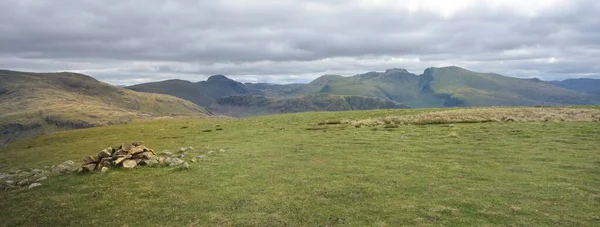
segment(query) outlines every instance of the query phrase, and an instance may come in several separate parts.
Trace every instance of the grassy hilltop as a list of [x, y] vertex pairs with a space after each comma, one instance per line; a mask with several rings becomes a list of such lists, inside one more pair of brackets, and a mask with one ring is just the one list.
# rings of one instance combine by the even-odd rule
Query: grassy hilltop
[[85, 75], [65, 72], [59, 73], [35, 73], [0, 70], [0, 147], [15, 140], [40, 135], [45, 133], [69, 129], [90, 127], [104, 125], [128, 123], [134, 121], [154, 119], [161, 117], [200, 116], [206, 116], [210, 114], [205, 109], [185, 100], [166, 95], [141, 93], [103, 83]]
[[355, 111], [349, 112], [314, 112], [236, 119], [161, 120], [67, 131], [18, 142], [0, 150], [0, 173], [16, 168], [34, 168], [57, 164], [69, 159], [79, 162], [83, 156], [96, 153], [105, 147], [128, 141], [142, 141], [145, 145], [158, 151], [190, 146], [195, 148], [185, 159], [202, 154], [207, 156], [192, 164], [189, 170], [166, 167], [151, 167], [128, 170], [113, 169], [107, 174], [52, 176], [38, 188], [0, 192], [0, 226], [62, 225], [143, 226], [327, 226], [341, 225], [358, 226], [429, 226], [433, 225], [470, 226], [596, 226], [600, 224], [600, 154], [598, 148], [600, 137], [600, 107], [553, 108], [421, 109]]

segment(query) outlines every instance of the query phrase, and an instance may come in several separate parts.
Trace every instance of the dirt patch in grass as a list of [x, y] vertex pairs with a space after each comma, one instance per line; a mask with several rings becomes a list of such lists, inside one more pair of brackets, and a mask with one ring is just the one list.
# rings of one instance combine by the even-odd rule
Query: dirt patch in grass
[[520, 108], [479, 108], [459, 109], [445, 110], [414, 115], [391, 116], [353, 121], [348, 123], [355, 127], [370, 126], [412, 124], [418, 125], [435, 124], [468, 123], [503, 122], [600, 122], [600, 110], [596, 109], [578, 109], [563, 107], [524, 107]]

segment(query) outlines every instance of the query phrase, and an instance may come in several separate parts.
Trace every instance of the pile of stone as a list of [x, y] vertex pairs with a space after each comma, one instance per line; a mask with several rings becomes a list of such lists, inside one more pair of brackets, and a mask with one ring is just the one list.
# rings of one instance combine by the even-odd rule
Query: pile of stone
[[81, 173], [97, 171], [106, 172], [111, 167], [121, 166], [128, 169], [134, 168], [137, 166], [149, 166], [163, 163], [164, 159], [157, 156], [155, 152], [137, 141], [132, 143], [125, 143], [116, 148], [110, 147], [103, 150], [96, 155], [88, 156], [83, 159], [83, 163], [77, 171]]
[[31, 189], [42, 185], [41, 182], [46, 180], [50, 174], [49, 167], [44, 169], [35, 169], [23, 170], [15, 169], [10, 171], [6, 173], [0, 173], [0, 191], [12, 190], [25, 187]]

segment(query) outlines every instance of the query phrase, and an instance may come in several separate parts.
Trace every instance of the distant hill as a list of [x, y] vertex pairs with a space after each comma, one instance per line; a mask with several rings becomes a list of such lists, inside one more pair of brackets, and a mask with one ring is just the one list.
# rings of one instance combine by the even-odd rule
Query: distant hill
[[165, 81], [141, 84], [125, 87], [128, 89], [141, 92], [166, 94], [171, 95], [188, 100], [198, 105], [207, 107], [222, 97], [236, 95], [246, 95], [261, 94], [260, 92], [247, 88], [244, 84], [230, 79], [222, 75], [213, 75], [207, 79], [209, 80], [195, 83], [182, 80], [169, 80]]
[[575, 91], [585, 93], [597, 95], [600, 95], [600, 79], [579, 78], [581, 79], [569, 79], [561, 81], [552, 81], [551, 83], [557, 86]]
[[456, 67], [446, 67], [442, 68], [429, 68], [421, 75], [412, 74], [402, 69], [391, 69], [384, 72], [371, 72], [350, 77], [335, 77], [319, 78], [308, 85], [313, 87], [308, 92], [337, 94], [342, 95], [356, 95], [376, 97], [403, 103], [411, 107], [442, 107], [465, 106], [522, 106], [545, 105], [572, 105], [595, 104], [600, 103], [600, 98], [597, 96], [581, 93], [558, 87], [550, 83], [537, 80], [532, 80], [513, 78], [491, 73], [479, 73]]
[[271, 114], [288, 113], [312, 111], [336, 111], [359, 110], [384, 109], [395, 109], [408, 108], [407, 106], [391, 101], [373, 97], [353, 96], [346, 96], [326, 94], [309, 95], [290, 97], [279, 97], [253, 96], [249, 95], [241, 96], [229, 96], [219, 99], [215, 104], [211, 105], [211, 110], [215, 113], [238, 117], [253, 116]]
[[166, 95], [141, 93], [100, 82], [91, 77], [81, 74], [64, 72], [60, 73], [35, 73], [0, 70], [0, 146], [7, 144], [18, 139], [39, 135], [50, 132], [68, 129], [92, 127], [101, 125], [120, 124], [138, 120], [151, 119], [159, 117], [200, 116], [206, 116], [210, 113], [205, 109], [185, 100]]

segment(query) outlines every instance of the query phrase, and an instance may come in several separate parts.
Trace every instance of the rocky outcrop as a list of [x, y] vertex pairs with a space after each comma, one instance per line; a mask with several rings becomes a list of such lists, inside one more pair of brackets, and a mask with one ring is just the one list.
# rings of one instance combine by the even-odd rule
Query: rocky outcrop
[[151, 149], [138, 142], [131, 143], [124, 143], [116, 148], [110, 147], [102, 150], [96, 155], [88, 156], [84, 157], [82, 166], [78, 170], [79, 173], [84, 173], [98, 171], [105, 173], [110, 169], [108, 168], [120, 166], [127, 169], [132, 169], [138, 166], [143, 166], [161, 164], [164, 162], [163, 158], [158, 157], [155, 152]]

